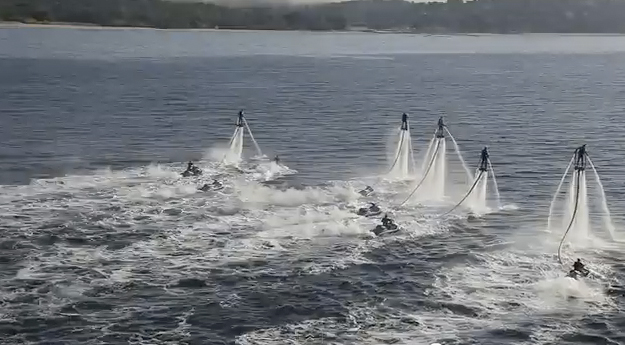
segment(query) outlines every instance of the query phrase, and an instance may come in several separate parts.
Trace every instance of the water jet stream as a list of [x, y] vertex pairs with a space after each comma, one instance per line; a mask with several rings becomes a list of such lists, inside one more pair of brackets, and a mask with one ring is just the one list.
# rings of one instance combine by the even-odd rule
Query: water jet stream
[[402, 122], [399, 131], [399, 140], [395, 152], [393, 161], [389, 169], [385, 175], [389, 175], [401, 179], [407, 178], [411, 173], [411, 166], [414, 173], [414, 167], [415, 165], [412, 153], [412, 144], [408, 118], [408, 116], [405, 112], [402, 116]]
[[483, 176], [484, 171], [480, 171], [480, 172], [475, 180], [475, 181], [469, 190], [459, 203], [458, 203], [451, 209], [442, 215], [443, 216], [447, 215], [452, 212], [464, 202], [469, 196], [480, 181], [482, 176]]
[[603, 220], [612, 240], [616, 239], [615, 233], [615, 229], [611, 218], [611, 214], [608, 207], [605, 193], [603, 185], [601, 181], [598, 173], [589, 155], [586, 155], [587, 158], [594, 173], [596, 183], [597, 183], [599, 188], [601, 199], [601, 205], [603, 213]]
[[575, 154], [574, 154], [566, 168], [564, 174], [563, 174], [555, 193], [553, 197], [550, 205], [549, 212], [547, 228], [550, 232], [551, 228], [551, 227], [553, 212], [557, 200], [557, 196], [558, 196], [562, 186], [563, 185], [570, 168], [572, 165], [575, 159]]
[[438, 152], [440, 146], [441, 140], [438, 140], [437, 143], [436, 147], [431, 157], [430, 163], [429, 163], [426, 171], [421, 180], [412, 191], [409, 195], [399, 206], [403, 206], [414, 194], [419, 188], [425, 180], [427, 177], [430, 170], [434, 164], [433, 164], [437, 155], [436, 153]]
[[582, 171], [578, 171], [574, 174], [576, 174], [576, 184], [575, 203], [572, 216], [568, 226], [560, 242], [558, 249], [558, 260], [560, 264], [563, 264], [561, 258], [561, 249], [565, 239], [573, 224], [576, 216], [579, 202], [580, 178], [582, 174]]

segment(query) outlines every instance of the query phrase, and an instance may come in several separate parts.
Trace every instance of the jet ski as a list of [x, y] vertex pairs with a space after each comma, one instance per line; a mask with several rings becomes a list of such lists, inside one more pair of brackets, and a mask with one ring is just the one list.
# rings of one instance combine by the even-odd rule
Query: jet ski
[[189, 168], [186, 170], [181, 174], [183, 177], [198, 176], [202, 175], [202, 171], [197, 167], [195, 166], [191, 166], [193, 167]]
[[361, 216], [370, 217], [380, 215], [382, 212], [380, 208], [375, 204], [371, 202], [370, 207], [363, 207], [358, 209], [357, 214]]
[[395, 233], [399, 231], [400, 230], [398, 226], [394, 223], [390, 223], [386, 225], [378, 225], [371, 231], [377, 236]]
[[212, 190], [212, 191], [216, 191], [220, 190], [224, 188], [222, 184], [218, 181], [214, 180], [212, 184], [205, 184], [201, 187], [197, 189], [206, 192]]
[[578, 280], [578, 278], [584, 278], [588, 276], [590, 271], [586, 270], [582, 272], [581, 272], [577, 270], [572, 270], [568, 272], [567, 277], [572, 278]]
[[371, 195], [373, 192], [374, 191], [372, 187], [368, 186], [365, 186], [367, 187], [357, 193], [359, 193], [361, 195], [366, 197], [367, 196]]

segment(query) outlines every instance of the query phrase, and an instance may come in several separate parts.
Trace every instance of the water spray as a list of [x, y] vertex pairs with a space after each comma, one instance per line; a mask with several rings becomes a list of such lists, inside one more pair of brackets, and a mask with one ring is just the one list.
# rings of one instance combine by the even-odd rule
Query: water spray
[[567, 175], [570, 168], [573, 164], [575, 160], [576, 155], [574, 154], [569, 162], [561, 179], [559, 183], [553, 198], [550, 205], [547, 227], [549, 231], [551, 230], [551, 226], [553, 210], [554, 210], [557, 197], [565, 180]]
[[565, 232], [561, 240], [559, 245], [557, 254], [559, 263], [563, 265], [561, 258], [561, 249], [563, 245], [564, 241], [572, 226], [575, 220], [578, 208], [579, 201], [580, 179], [584, 172], [586, 165], [587, 156], [585, 144], [575, 150], [575, 157], [574, 155], [575, 163], [574, 170], [576, 187], [575, 198], [575, 202], [573, 211], [571, 219]]
[[[404, 143], [406, 140], [407, 133], [409, 139], [409, 129], [408, 116], [405, 112], [402, 115], [402, 122], [400, 128], [400, 133], [399, 145], [395, 153], [395, 157], [389, 169], [385, 175], [391, 174], [395, 168], [399, 160], [402, 155], [404, 148]], [[412, 161], [414, 167], [414, 160], [410, 158], [412, 158], [412, 149], [411, 144], [408, 148], [408, 160], [407, 164], [410, 165], [410, 161]], [[407, 166], [408, 172], [411, 167]]]
[[452, 212], [464, 202], [473, 191], [480, 181], [484, 173], [487, 172], [489, 166], [491, 166], [488, 152], [486, 147], [484, 147], [481, 153], [481, 158], [480, 165], [478, 169], [479, 173], [470, 189], [462, 199], [451, 209], [441, 216], [445, 216]]
[[423, 176], [421, 180], [412, 191], [409, 195], [399, 206], [403, 206], [421, 186], [427, 177], [430, 170], [434, 164], [433, 164], [437, 156], [438, 151], [440, 146], [441, 140], [437, 140], [437, 143], [434, 151], [431, 157], [431, 159]]
[[601, 202], [601, 206], [604, 213], [603, 219], [605, 224], [612, 239], [612, 240], [616, 240], [615, 230], [612, 221], [610, 211], [607, 205], [607, 200], [605, 195], [605, 191], [596, 168], [588, 154], [586, 154], [587, 159], [594, 173], [596, 182], [599, 188], [602, 201]]
[[[234, 133], [229, 142], [229, 150], [231, 150], [233, 142], [240, 136], [244, 136], [244, 125], [246, 125], [247, 124], [244, 118], [243, 110], [239, 110], [238, 117], [236, 122], [235, 125], [236, 128]], [[222, 165], [225, 162], [226, 158], [230, 152], [229, 152], [225, 154], [224, 155], [221, 161]], [[251, 133], [248, 128], [248, 130], [249, 131], [251, 136]], [[242, 137], [241, 140], [243, 139]]]
[[400, 143], [399, 147], [396, 152], [395, 158], [392, 165], [391, 166], [387, 173], [388, 174], [393, 170], [398, 161], [401, 154], [401, 149], [402, 151], [404, 141], [404, 137], [406, 132], [405, 130], [401, 130]]
[[437, 128], [431, 141], [428, 147], [428, 151], [426, 151], [426, 156], [425, 158], [427, 162], [428, 154], [432, 147], [434, 141], [436, 142], [436, 146], [431, 154], [431, 158], [424, 173], [422, 178], [406, 199], [399, 205], [402, 206], [408, 201], [421, 186], [428, 176], [431, 169], [438, 155], [441, 143], [445, 140], [445, 135], [446, 125], [444, 124], [443, 117], [440, 117], [438, 121]]
[[259, 145], [258, 144], [254, 137], [246, 119], [244, 118], [242, 118], [243, 121], [250, 137], [255, 146], [257, 153], [258, 157], [262, 156], [262, 152]]

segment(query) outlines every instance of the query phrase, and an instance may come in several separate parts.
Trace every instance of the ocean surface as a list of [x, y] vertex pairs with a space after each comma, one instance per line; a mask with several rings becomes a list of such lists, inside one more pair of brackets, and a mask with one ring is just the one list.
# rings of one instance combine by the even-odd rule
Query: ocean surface
[[[170, 31], [126, 29], [0, 27], [0, 344], [445, 344], [625, 344], [623, 225], [625, 172], [625, 36], [494, 35], [438, 36], [356, 33]], [[401, 179], [387, 177], [402, 112], [409, 113], [415, 164], [420, 168], [439, 116], [443, 116], [471, 171], [478, 166], [481, 148], [488, 146], [501, 197], [501, 208], [488, 196], [491, 209], [468, 217], [471, 208], [463, 207], [443, 216], [469, 189], [452, 170], [453, 147], [448, 139], [449, 175], [444, 199], [431, 202], [429, 193], [417, 192], [414, 201], [401, 205], [420, 178], [420, 171]], [[563, 266], [557, 260], [557, 248], [565, 228], [546, 229], [550, 203], [575, 147], [585, 144], [602, 181], [617, 240], [606, 240], [600, 212], [591, 210], [590, 238], [563, 246]], [[236, 169], [220, 164], [241, 108], [266, 159], [253, 158], [255, 146], [245, 137], [245, 161]], [[394, 234], [376, 237], [370, 234], [380, 219], [359, 217], [353, 211], [367, 202], [376, 202], [402, 229]], [[564, 277], [577, 256], [594, 272], [588, 279], [575, 280]], [[588, 172], [588, 205], [600, 203], [599, 186]], [[180, 177], [188, 160], [196, 161], [205, 174], [192, 178]], [[215, 179], [225, 184], [223, 190], [203, 192], [196, 188]], [[375, 187], [375, 194], [365, 198], [356, 193], [367, 184]], [[268, 162], [277, 153], [283, 166]]]

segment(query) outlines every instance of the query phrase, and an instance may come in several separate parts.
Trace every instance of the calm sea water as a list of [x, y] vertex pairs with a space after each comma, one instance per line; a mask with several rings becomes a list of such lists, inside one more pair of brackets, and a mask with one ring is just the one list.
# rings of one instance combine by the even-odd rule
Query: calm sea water
[[[350, 33], [170, 31], [46, 28], [0, 28], [0, 267], [0, 338], [3, 343], [90, 344], [460, 344], [625, 344], [621, 294], [606, 291], [608, 286], [619, 286], [625, 274], [620, 246], [592, 243], [566, 249], [567, 265], [574, 256], [582, 256], [602, 278], [575, 283], [562, 277], [568, 268], [558, 265], [555, 254], [561, 233], [544, 233], [550, 200], [575, 147], [585, 143], [599, 172], [617, 228], [625, 206], [622, 200], [625, 114], [625, 38], [620, 36], [428, 36]], [[406, 230], [397, 237], [362, 239], [376, 223], [353, 219], [349, 207], [362, 202], [353, 191], [364, 186], [366, 177], [383, 172], [388, 164], [388, 141], [403, 112], [410, 114], [413, 148], [420, 158], [440, 116], [444, 116], [470, 167], [478, 165], [480, 148], [488, 145], [505, 208], [472, 222], [464, 216], [441, 218], [442, 205], [397, 207], [414, 182], [381, 184], [375, 198]], [[214, 148], [229, 141], [238, 110], [244, 109], [255, 138], [267, 156], [278, 155], [295, 174], [284, 175], [250, 164], [241, 176], [211, 162]], [[206, 176], [197, 181], [178, 177], [188, 159], [200, 160]], [[195, 188], [211, 175], [223, 181], [227, 188], [218, 193], [200, 193]]]

